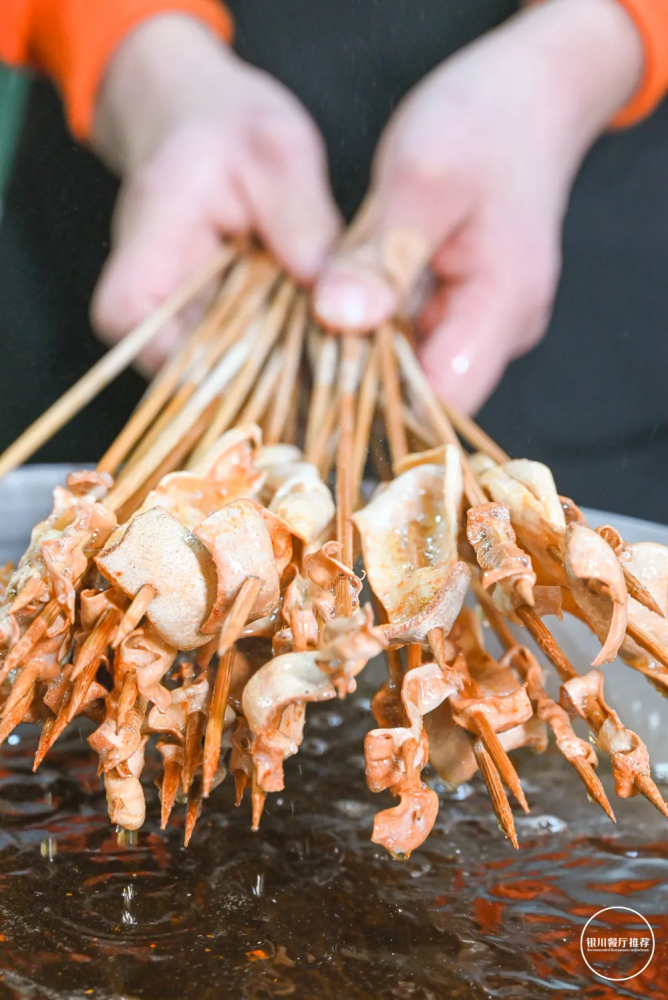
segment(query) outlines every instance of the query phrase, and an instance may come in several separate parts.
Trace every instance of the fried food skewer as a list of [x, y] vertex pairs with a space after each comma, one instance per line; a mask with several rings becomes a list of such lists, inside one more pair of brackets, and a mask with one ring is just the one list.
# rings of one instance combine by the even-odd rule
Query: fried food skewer
[[235, 644], [245, 625], [250, 611], [260, 591], [262, 584], [260, 579], [249, 577], [243, 583], [223, 623], [218, 643], [218, 651], [219, 663], [211, 701], [205, 735], [203, 757], [203, 797], [208, 798], [218, 764], [225, 712], [229, 695], [232, 666], [235, 653]]
[[518, 646], [504, 619], [475, 576], [472, 582], [472, 588], [489, 623], [508, 655], [510, 664], [528, 684], [528, 693], [538, 716], [550, 726], [557, 740], [557, 747], [568, 762], [574, 767], [584, 784], [590, 797], [600, 805], [612, 821], [616, 822], [615, 816], [604, 789], [594, 769], [596, 757], [592, 747], [577, 737], [566, 711], [547, 695], [542, 684], [540, 666], [524, 647]]
[[[517, 613], [543, 653], [554, 666], [563, 682], [580, 681], [580, 676], [560, 648], [547, 628], [530, 607], [524, 605], [517, 608]], [[668, 807], [651, 776], [648, 762], [631, 760], [632, 770], [630, 783], [624, 789], [628, 795], [635, 795], [634, 788], [642, 794], [664, 815], [668, 818]], [[581, 712], [597, 740], [601, 746], [601, 732], [608, 719], [614, 719], [609, 709], [603, 705], [598, 697], [590, 694], [585, 697]], [[636, 748], [644, 747], [638, 736], [630, 730], [626, 730], [636, 742]], [[615, 764], [615, 751], [602, 746], [604, 750]], [[628, 749], [621, 752], [628, 753]]]

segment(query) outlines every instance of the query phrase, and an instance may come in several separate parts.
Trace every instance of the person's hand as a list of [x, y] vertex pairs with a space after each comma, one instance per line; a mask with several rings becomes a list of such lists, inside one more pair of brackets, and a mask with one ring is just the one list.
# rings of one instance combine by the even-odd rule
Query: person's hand
[[492, 391], [510, 360], [534, 346], [546, 327], [559, 274], [561, 224], [572, 180], [587, 149], [634, 92], [642, 71], [642, 45], [633, 23], [617, 0], [555, 0], [539, 8], [519, 15], [437, 68], [404, 100], [384, 134], [375, 158], [372, 186], [360, 216], [316, 287], [315, 308], [322, 321], [331, 328], [352, 331], [372, 329], [396, 310], [428, 263], [434, 279], [419, 325], [421, 360], [434, 387], [454, 405], [472, 413]]
[[[194, 20], [181, 15], [163, 15], [143, 24], [122, 43], [105, 74], [96, 108], [93, 136], [93, 149], [124, 178], [113, 221], [112, 249], [94, 296], [92, 312], [93, 325], [104, 340], [112, 342], [121, 338], [167, 297], [182, 280], [211, 257], [223, 236], [252, 231], [259, 235], [292, 275], [307, 283], [314, 279], [339, 230], [339, 217], [329, 190], [324, 147], [315, 125], [297, 99], [274, 79], [245, 63]], [[182, 323], [173, 321], [139, 359], [141, 369], [152, 372], [172, 350], [182, 334]]]

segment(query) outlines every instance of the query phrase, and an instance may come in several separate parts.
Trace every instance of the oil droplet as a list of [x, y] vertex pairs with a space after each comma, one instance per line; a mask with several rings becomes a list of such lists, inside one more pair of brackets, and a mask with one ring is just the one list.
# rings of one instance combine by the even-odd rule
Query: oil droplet
[[343, 799], [336, 802], [337, 809], [344, 815], [352, 819], [364, 817], [369, 813], [371, 807], [366, 803], [354, 800], [345, 800]]
[[137, 846], [138, 842], [138, 831], [134, 830], [129, 830], [119, 827], [117, 830], [117, 842], [120, 847], [128, 848]]
[[51, 862], [53, 862], [57, 853], [57, 843], [54, 838], [48, 837], [40, 843], [40, 853], [42, 857], [47, 859]]
[[340, 726], [343, 722], [343, 716], [339, 713], [333, 712], [322, 712], [314, 716], [312, 720], [309, 720], [309, 728], [316, 730], [321, 731]]

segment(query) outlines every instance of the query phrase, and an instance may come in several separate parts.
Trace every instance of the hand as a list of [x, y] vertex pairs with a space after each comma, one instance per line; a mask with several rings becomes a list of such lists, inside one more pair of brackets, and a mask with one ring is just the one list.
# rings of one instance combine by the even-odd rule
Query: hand
[[[93, 323], [102, 338], [111, 343], [121, 338], [166, 298], [185, 277], [212, 256], [223, 236], [253, 231], [263, 239], [287, 269], [303, 282], [312, 282], [339, 230], [339, 217], [329, 191], [323, 143], [311, 118], [293, 95], [272, 78], [246, 64], [213, 37], [203, 25], [183, 15], [164, 15], [150, 20], [130, 35], [115, 55], [102, 83], [96, 109], [92, 146], [124, 179], [113, 219], [112, 250], [96, 290], [92, 308]], [[171, 323], [139, 359], [139, 367], [150, 373], [171, 353], [183, 333], [183, 320]]]
[[388, 126], [376, 154], [371, 191], [357, 222], [316, 288], [315, 309], [327, 326], [355, 331], [373, 328], [395, 311], [428, 263], [435, 279], [419, 325], [421, 358], [432, 385], [454, 405], [474, 412], [493, 390], [509, 361], [533, 347], [546, 328], [560, 268], [560, 230], [572, 180], [587, 149], [632, 94], [642, 71], [642, 45], [633, 23], [616, 0], [557, 0], [519, 15], [440, 66], [408, 95]]

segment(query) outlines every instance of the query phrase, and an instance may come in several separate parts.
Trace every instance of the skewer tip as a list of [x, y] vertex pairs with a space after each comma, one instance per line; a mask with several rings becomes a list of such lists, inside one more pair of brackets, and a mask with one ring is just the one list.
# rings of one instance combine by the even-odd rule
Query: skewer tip
[[591, 765], [582, 757], [574, 757], [573, 759], [567, 758], [575, 769], [585, 785], [588, 794], [590, 798], [601, 806], [613, 823], [616, 823], [616, 818], [601, 782], [598, 776]]
[[635, 776], [635, 784], [639, 791], [668, 819], [668, 805], [664, 800], [657, 786], [649, 774], [645, 774]]

